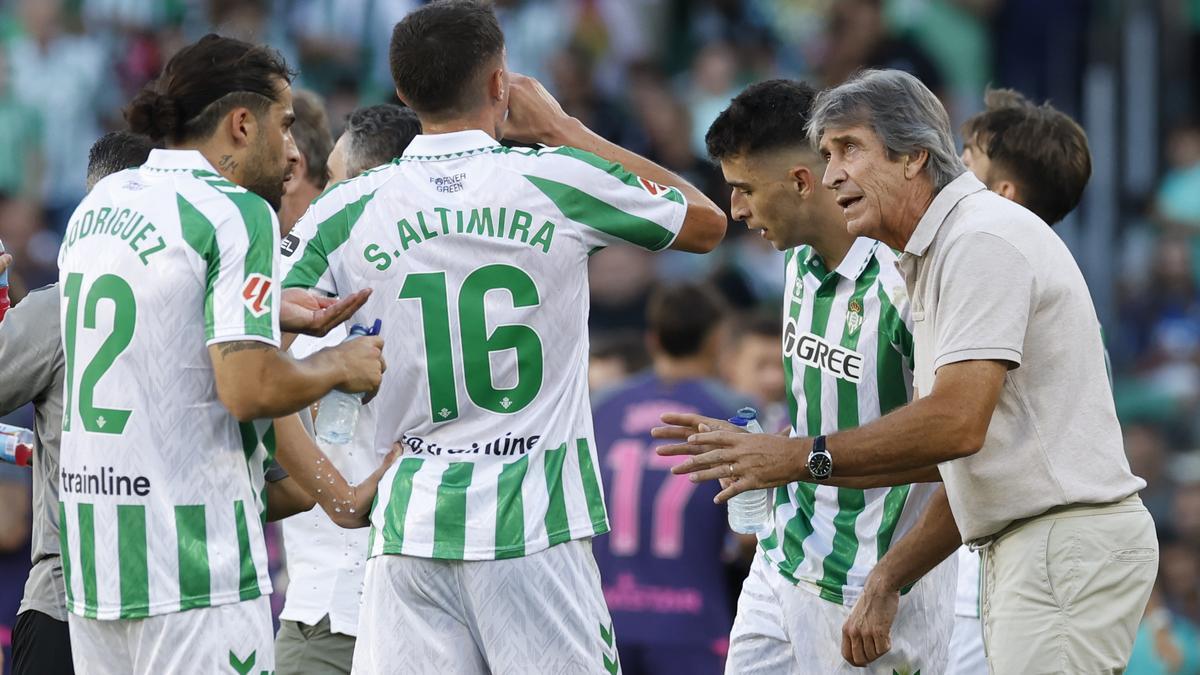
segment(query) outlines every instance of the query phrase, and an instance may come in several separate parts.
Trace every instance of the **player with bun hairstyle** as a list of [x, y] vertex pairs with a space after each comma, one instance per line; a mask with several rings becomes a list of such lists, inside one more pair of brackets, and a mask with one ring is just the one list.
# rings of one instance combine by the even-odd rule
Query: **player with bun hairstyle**
[[322, 334], [346, 319], [369, 295], [361, 292], [343, 301], [319, 301], [304, 293], [287, 303], [277, 291], [279, 231], [275, 212], [298, 153], [289, 129], [293, 121], [289, 68], [274, 50], [210, 34], [179, 51], [125, 111], [133, 131], [163, 142], [139, 168], [120, 171], [99, 181], [71, 217], [59, 258], [65, 371], [59, 507], [63, 575], [75, 671], [91, 674], [265, 672], [274, 671], [269, 575], [262, 525], [265, 508], [265, 469], [274, 448], [273, 418], [291, 415], [333, 390], [372, 393], [380, 383], [382, 339], [367, 336], [298, 360], [280, 350], [281, 330]]

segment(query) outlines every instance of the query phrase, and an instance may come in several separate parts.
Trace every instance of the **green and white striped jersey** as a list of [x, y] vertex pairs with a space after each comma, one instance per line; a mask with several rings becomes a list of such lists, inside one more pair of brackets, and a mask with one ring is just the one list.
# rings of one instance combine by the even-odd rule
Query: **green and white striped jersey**
[[[913, 340], [905, 285], [896, 267], [896, 255], [887, 247], [870, 239], [858, 238], [836, 270], [828, 271], [810, 246], [787, 250], [783, 350], [793, 436], [806, 437], [856, 427], [910, 401]], [[931, 484], [862, 490], [798, 483], [775, 488], [775, 529], [759, 541], [769, 561], [790, 581], [834, 603], [853, 605], [870, 571], [895, 540], [914, 525], [917, 514], [935, 490]]]
[[381, 318], [388, 370], [378, 396], [371, 402], [377, 419], [376, 450], [385, 453], [396, 440], [407, 444], [406, 454], [385, 474], [371, 515], [370, 555], [397, 554], [457, 560], [481, 560], [525, 556], [562, 542], [606, 533], [608, 525], [598, 471], [587, 386], [589, 292], [586, 266], [590, 252], [613, 243], [630, 243], [654, 251], [669, 246], [679, 231], [687, 208], [680, 191], [643, 180], [594, 155], [571, 148], [505, 149], [480, 130], [416, 137], [401, 158], [331, 188], [313, 204], [284, 244], [285, 287], [304, 287], [341, 295], [369, 286], [375, 292], [353, 320], [363, 324]]
[[154, 150], [145, 166], [117, 173], [101, 181], [73, 213], [59, 257], [62, 329], [66, 373], [60, 481], [62, 562], [69, 611], [95, 619], [130, 619], [252, 599], [271, 591], [261, 520], [264, 463], [273, 443], [269, 421], [239, 424], [218, 399], [208, 345], [241, 339], [279, 344], [278, 309], [274, 299], [279, 237], [276, 217], [264, 200], [223, 179], [197, 151]]

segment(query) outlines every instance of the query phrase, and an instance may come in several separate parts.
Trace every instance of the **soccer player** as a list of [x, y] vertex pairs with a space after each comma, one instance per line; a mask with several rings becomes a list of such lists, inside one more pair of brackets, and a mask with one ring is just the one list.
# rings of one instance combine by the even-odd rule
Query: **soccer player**
[[[355, 672], [470, 673], [501, 672], [617, 672], [614, 635], [588, 540], [609, 530], [595, 453], [587, 387], [587, 254], [608, 245], [634, 244], [649, 249], [711, 250], [724, 235], [725, 215], [684, 179], [603, 140], [567, 114], [538, 82], [507, 71], [503, 35], [488, 3], [455, 1], [423, 5], [395, 26], [389, 53], [398, 96], [419, 115], [423, 131], [397, 160], [333, 187], [317, 200], [297, 227], [301, 245], [284, 285], [342, 294], [367, 284], [377, 289], [356, 317], [381, 317], [389, 340], [385, 353], [390, 369], [376, 401], [378, 451], [402, 437], [406, 455], [385, 474], [371, 517], [372, 531], [354, 661]], [[496, 141], [500, 137], [552, 146], [544, 149], [506, 149]]]
[[292, 118], [288, 68], [274, 51], [212, 34], [180, 50], [126, 111], [132, 130], [166, 142], [168, 150], [154, 150], [142, 168], [115, 173], [98, 183], [73, 214], [59, 258], [63, 355], [65, 360], [60, 519], [63, 572], [75, 668], [85, 673], [272, 671], [273, 657], [265, 550], [260, 517], [264, 459], [260, 442], [271, 418], [292, 413], [334, 388], [370, 393], [382, 378], [381, 339], [364, 337], [298, 362], [278, 349], [280, 330], [325, 332], [365, 300], [366, 292], [334, 303], [307, 297], [285, 302], [276, 289], [278, 233], [274, 211], [296, 153], [289, 131]]
[[[59, 296], [55, 284], [31, 292], [0, 321], [0, 416], [32, 402], [35, 410], [35, 457], [33, 463], [33, 514], [30, 571], [14, 628], [12, 672], [16, 675], [73, 672], [59, 536], [59, 441], [62, 425], [62, 389], [64, 364], [59, 336]], [[154, 145], [148, 137], [121, 130], [104, 135], [90, 149], [87, 176], [88, 189], [108, 174], [144, 163]], [[12, 258], [0, 256], [0, 272]]]
[[413, 138], [421, 133], [421, 122], [411, 109], [393, 104], [378, 104], [357, 109], [348, 116], [343, 133], [333, 148], [328, 161], [331, 182], [337, 182], [351, 178], [402, 155]]
[[[1026, 207], [1052, 227], [1078, 205], [1091, 174], [1091, 159], [1085, 132], [1073, 119], [1048, 104], [1037, 106], [1012, 89], [988, 90], [985, 96], [985, 110], [967, 120], [961, 128], [964, 141], [963, 162], [972, 173], [991, 190]], [[964, 546], [958, 552], [959, 575], [955, 625], [951, 645], [950, 675], [984, 675], [988, 672], [980, 616], [980, 556]]]
[[[730, 214], [786, 253], [783, 350], [793, 437], [805, 437], [856, 427], [909, 402], [913, 342], [909, 308], [893, 251], [876, 241], [849, 234], [834, 196], [820, 184], [826, 162], [810, 147], [805, 129], [815, 92], [808, 85], [782, 79], [755, 84], [740, 93], [710, 127], [706, 139], [710, 155], [719, 161], [732, 190]], [[793, 482], [774, 489], [774, 529], [759, 540], [761, 545], [739, 599], [727, 666], [728, 673], [824, 673], [857, 672], [842, 656], [841, 630], [874, 564], [908, 531], [936, 488], [930, 483], [864, 490], [857, 480], [818, 484]], [[927, 574], [902, 596], [891, 652], [872, 666], [870, 672], [944, 672], [953, 619], [954, 561]], [[671, 414], [662, 419], [673, 426], [654, 431], [659, 438], [688, 439], [702, 424], [729, 431], [732, 425], [691, 415]], [[736, 480], [733, 465], [721, 466], [721, 479]], [[687, 445], [659, 449], [663, 453], [688, 454]]]
[[684, 284], [656, 289], [648, 301], [646, 338], [652, 358], [651, 368], [615, 388], [594, 396], [593, 412], [599, 465], [611, 514], [612, 532], [593, 543], [605, 594], [620, 641], [620, 664], [625, 675], [722, 674], [729, 630], [733, 620], [722, 553], [729, 534], [725, 507], [712, 502], [719, 488], [714, 484], [696, 484], [669, 471], [674, 461], [654, 454], [651, 433], [663, 411], [687, 411], [710, 417], [728, 418], [746, 404], [744, 398], [725, 388], [714, 376], [729, 307], [719, 293], [708, 285]]
[[286, 236], [311, 203], [325, 188], [330, 177], [327, 162], [333, 143], [324, 102], [315, 92], [297, 88], [293, 93], [293, 107], [295, 118], [291, 131], [298, 153], [298, 162], [285, 182], [283, 195], [278, 213], [282, 236]]
[[[323, 673], [350, 673], [356, 635], [368, 544], [368, 531], [339, 528], [324, 512], [299, 514], [282, 522], [289, 584], [275, 646], [277, 675], [298, 675], [318, 669]], [[383, 104], [357, 109], [348, 118], [345, 130], [328, 159], [331, 183], [355, 177], [365, 169], [381, 165], [400, 155], [421, 129], [412, 111], [399, 106]], [[355, 482], [366, 480], [380, 467], [380, 456], [374, 451], [375, 431], [375, 410], [369, 406], [362, 408], [352, 442], [341, 446], [317, 442], [327, 459], [348, 480]], [[322, 338], [299, 336], [292, 344], [291, 353], [299, 358], [339, 343], [347, 332], [338, 328]], [[299, 242], [293, 235], [285, 236], [282, 251], [285, 261], [296, 252], [288, 241]]]

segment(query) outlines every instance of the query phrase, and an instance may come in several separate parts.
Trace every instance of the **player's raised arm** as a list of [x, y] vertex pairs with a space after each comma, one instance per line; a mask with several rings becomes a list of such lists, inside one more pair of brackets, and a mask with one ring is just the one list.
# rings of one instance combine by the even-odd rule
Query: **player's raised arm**
[[653, 183], [678, 189], [686, 201], [687, 208], [681, 229], [669, 248], [701, 253], [712, 251], [724, 236], [727, 222], [724, 213], [703, 192], [675, 173], [635, 153], [609, 142], [589, 129], [580, 121], [566, 114], [558, 103], [536, 79], [524, 75], [512, 74], [508, 116], [503, 131], [505, 139], [578, 148], [620, 165], [628, 172]]

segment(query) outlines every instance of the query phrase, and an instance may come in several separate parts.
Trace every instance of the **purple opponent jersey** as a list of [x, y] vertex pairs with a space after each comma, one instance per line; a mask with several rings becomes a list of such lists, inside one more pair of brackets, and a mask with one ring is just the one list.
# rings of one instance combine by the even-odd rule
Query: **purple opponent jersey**
[[604, 593], [621, 647], [663, 645], [691, 645], [723, 655], [733, 620], [721, 556], [729, 533], [725, 506], [712, 503], [719, 489], [716, 481], [693, 484], [687, 477], [670, 474], [670, 468], [685, 458], [657, 456], [653, 448], [665, 443], [651, 437], [650, 429], [661, 424], [660, 415], [665, 412], [690, 412], [723, 419], [733, 415], [744, 402], [712, 379], [691, 379], [668, 383], [651, 374], [640, 374], [619, 387], [596, 396], [593, 413], [597, 447], [611, 524], [610, 534], [594, 539], [594, 553], [601, 572]]

